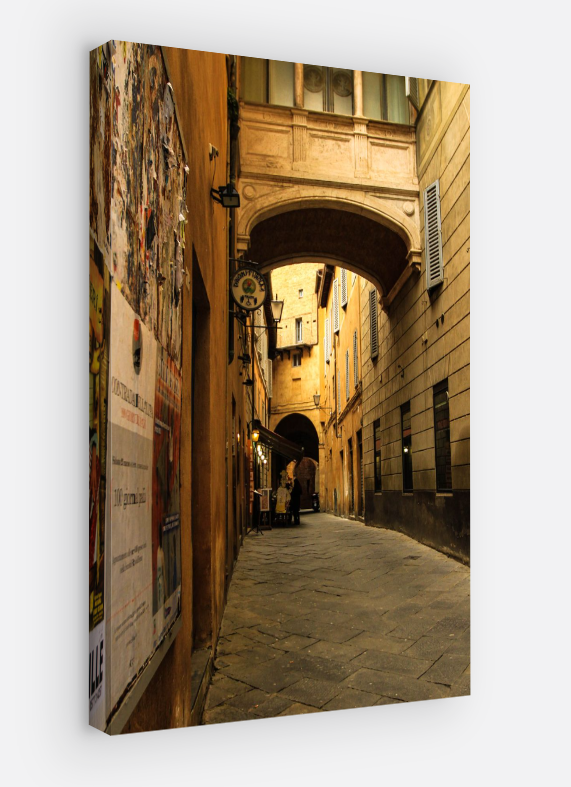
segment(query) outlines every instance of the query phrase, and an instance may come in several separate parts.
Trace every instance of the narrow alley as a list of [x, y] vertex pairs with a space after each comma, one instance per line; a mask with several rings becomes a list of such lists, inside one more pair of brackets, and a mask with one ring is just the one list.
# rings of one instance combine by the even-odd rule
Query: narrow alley
[[260, 535], [252, 532], [244, 541], [230, 587], [215, 659], [214, 672], [202, 721], [206, 724], [466, 695], [470, 693], [469, 640], [469, 568], [397, 532], [369, 527], [323, 513], [302, 515], [300, 527], [277, 527]]

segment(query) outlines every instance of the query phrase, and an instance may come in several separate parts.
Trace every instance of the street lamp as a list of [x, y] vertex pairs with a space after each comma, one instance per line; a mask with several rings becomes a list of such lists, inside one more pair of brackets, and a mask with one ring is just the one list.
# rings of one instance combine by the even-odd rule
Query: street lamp
[[211, 188], [211, 196], [214, 201], [220, 204], [227, 209], [240, 207], [240, 195], [230, 182], [226, 186], [222, 186], [217, 189]]
[[320, 395], [321, 394], [317, 393], [313, 395], [313, 396], [315, 407], [318, 409], [322, 409], [328, 411], [331, 416], [332, 409], [330, 408], [320, 407]]
[[281, 319], [284, 303], [283, 299], [282, 301], [277, 299], [277, 293], [275, 299], [271, 301], [271, 308], [273, 320], [277, 324]]

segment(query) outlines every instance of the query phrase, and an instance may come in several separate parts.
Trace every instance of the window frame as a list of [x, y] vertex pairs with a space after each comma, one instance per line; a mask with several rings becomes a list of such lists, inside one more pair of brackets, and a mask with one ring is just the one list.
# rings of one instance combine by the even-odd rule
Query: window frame
[[[373, 423], [373, 459], [374, 481], [374, 492], [382, 492], [382, 440], [381, 419], [376, 419]], [[377, 428], [379, 433], [378, 437], [379, 441], [379, 445], [377, 447]], [[378, 466], [377, 463], [377, 457], [378, 459]]]
[[[403, 493], [412, 493], [414, 490], [413, 465], [412, 460], [412, 417], [410, 404], [410, 400], [401, 406], [401, 443], [402, 465], [402, 489]], [[405, 431], [405, 415], [410, 419], [410, 424]], [[410, 486], [407, 485], [409, 475], [410, 477]]]
[[295, 318], [295, 344], [299, 344], [303, 342], [303, 318]]
[[[435, 477], [436, 491], [444, 493], [452, 491], [452, 472], [451, 457], [450, 424], [449, 395], [448, 378], [433, 386], [433, 405], [434, 427], [435, 467]], [[446, 402], [447, 426], [443, 428], [438, 429], [437, 408], [436, 400], [438, 395], [446, 392]], [[439, 484], [439, 432], [444, 432], [445, 437], [444, 470], [446, 485]]]

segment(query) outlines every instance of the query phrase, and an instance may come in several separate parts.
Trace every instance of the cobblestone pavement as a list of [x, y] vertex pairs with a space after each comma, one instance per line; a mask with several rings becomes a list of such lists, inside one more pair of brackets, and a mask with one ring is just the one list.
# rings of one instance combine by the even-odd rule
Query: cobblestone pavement
[[459, 696], [470, 694], [469, 637], [469, 568], [401, 534], [322, 514], [302, 515], [301, 525], [265, 531], [263, 535], [250, 534], [245, 540], [234, 571], [216, 653], [214, 671], [202, 720], [205, 724]]

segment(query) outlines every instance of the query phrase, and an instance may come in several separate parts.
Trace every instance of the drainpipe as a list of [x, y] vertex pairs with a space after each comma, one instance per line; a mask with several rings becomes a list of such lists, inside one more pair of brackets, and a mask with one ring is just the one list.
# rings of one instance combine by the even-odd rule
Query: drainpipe
[[[236, 72], [237, 60], [236, 56], [229, 56], [229, 72], [227, 106], [229, 129], [229, 183], [236, 187], [238, 152], [238, 136], [240, 128], [238, 122], [238, 105], [236, 97]], [[235, 209], [230, 209], [228, 245], [229, 252], [228, 271], [230, 283], [237, 269], [237, 263], [230, 260], [236, 257], [235, 245], [236, 231], [235, 226], [236, 222]], [[228, 330], [228, 364], [234, 361], [235, 325], [231, 318]], [[229, 290], [228, 295], [229, 309], [233, 311], [233, 301]]]

